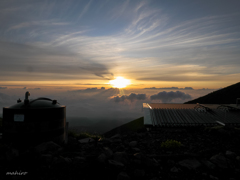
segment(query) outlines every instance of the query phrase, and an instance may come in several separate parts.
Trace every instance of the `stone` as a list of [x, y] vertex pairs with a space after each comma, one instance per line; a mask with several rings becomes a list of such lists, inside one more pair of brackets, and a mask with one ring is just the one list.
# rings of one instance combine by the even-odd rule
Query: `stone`
[[45, 142], [41, 144], [40, 144], [35, 147], [36, 151], [42, 153], [48, 151], [55, 152], [57, 151], [62, 147], [57, 144], [51, 141], [48, 142]]
[[115, 134], [115, 135], [110, 138], [112, 139], [121, 138], [121, 135], [119, 134]]
[[144, 164], [149, 167], [153, 167], [158, 166], [158, 162], [154, 159], [148, 158], [144, 158]]
[[117, 180], [130, 180], [130, 178], [126, 172], [120, 172], [117, 177]]
[[143, 164], [141, 163], [143, 162], [139, 159], [134, 159], [132, 162], [136, 164], [137, 165]]
[[124, 164], [120, 162], [113, 160], [108, 160], [108, 163], [113, 166], [119, 168], [125, 167], [124, 166]]
[[235, 159], [236, 157], [236, 153], [235, 153], [231, 151], [226, 151], [226, 155], [225, 153], [226, 157], [227, 157], [231, 159]]
[[42, 161], [47, 164], [50, 164], [52, 162], [53, 156], [50, 154], [42, 154], [41, 157]]
[[215, 155], [210, 158], [210, 161], [218, 166], [218, 167], [223, 168], [229, 168], [229, 159], [228, 159], [221, 153], [216, 155]]
[[113, 143], [122, 143], [122, 140], [120, 139], [115, 139], [117, 138], [113, 139]]
[[139, 152], [142, 151], [138, 148], [132, 148], [132, 150], [134, 150], [135, 152]]
[[212, 163], [211, 162], [206, 160], [203, 160], [201, 161], [203, 165], [204, 164], [208, 169], [215, 169], [216, 167], [216, 165]]
[[167, 161], [168, 165], [172, 166], [175, 165], [175, 161], [171, 159], [170, 159]]
[[19, 157], [19, 151], [16, 149], [12, 148], [6, 152], [6, 157], [7, 161], [11, 161], [16, 158]]
[[210, 179], [214, 180], [218, 180], [219, 178], [212, 175], [210, 175]]
[[68, 145], [75, 145], [79, 143], [77, 139], [73, 137], [69, 136], [68, 139]]
[[103, 153], [102, 153], [98, 156], [97, 160], [98, 158], [98, 162], [102, 163], [106, 163], [105, 162], [107, 158], [107, 156]]
[[83, 143], [88, 143], [96, 141], [95, 140], [91, 138], [86, 138], [78, 140], [78, 142]]
[[145, 176], [145, 171], [144, 170], [136, 169], [135, 168], [134, 175], [135, 177], [139, 177], [140, 178]]
[[207, 177], [208, 175], [208, 174], [204, 172], [205, 173], [202, 173], [203, 178], [204, 177]]
[[113, 139], [108, 138], [104, 138], [101, 140], [99, 141], [102, 142], [104, 144], [111, 144], [113, 141]]
[[70, 164], [71, 162], [72, 164], [72, 160], [69, 158], [64, 158], [66, 163]]
[[137, 141], [131, 141], [129, 144], [129, 146], [133, 148], [133, 147], [137, 146]]
[[179, 169], [174, 166], [173, 169], [172, 167], [170, 171], [174, 173], [178, 173], [179, 171]]
[[124, 164], [127, 164], [128, 161], [127, 158], [128, 160], [127, 155], [125, 152], [115, 152], [113, 156], [113, 159], [116, 161], [120, 162]]
[[240, 162], [240, 156], [238, 156], [237, 155], [236, 160]]
[[150, 180], [159, 180], [159, 178], [155, 177]]
[[120, 144], [117, 146], [116, 145], [115, 151], [120, 152], [127, 150], [126, 149], [125, 147], [122, 143]]
[[95, 146], [94, 145], [93, 143], [83, 143], [81, 147], [83, 151], [84, 150], [88, 150], [87, 151]]
[[140, 153], [135, 153], [134, 156], [135, 158], [140, 159], [142, 158], [142, 154]]
[[109, 148], [108, 147], [104, 147], [103, 150], [104, 155], [105, 154], [108, 159], [111, 158], [112, 154], [113, 156], [113, 151]]
[[82, 163], [82, 162], [86, 161], [86, 158], [85, 157], [81, 157], [77, 156], [72, 159], [72, 160], [74, 164]]
[[230, 132], [222, 128], [220, 128], [219, 130], [218, 128], [218, 133], [220, 133], [222, 135], [227, 136], [225, 135], [229, 136], [230, 134]]
[[65, 164], [69, 164], [73, 161], [69, 158], [65, 158], [61, 156], [57, 158], [54, 162], [55, 165], [61, 165]]
[[81, 152], [63, 152], [65, 153], [61, 153], [61, 156], [72, 158], [79, 156], [83, 156], [83, 153]]
[[190, 170], [194, 170], [199, 167], [201, 166], [201, 164], [198, 160], [194, 159], [186, 159], [184, 160], [179, 162], [179, 165], [186, 168]]

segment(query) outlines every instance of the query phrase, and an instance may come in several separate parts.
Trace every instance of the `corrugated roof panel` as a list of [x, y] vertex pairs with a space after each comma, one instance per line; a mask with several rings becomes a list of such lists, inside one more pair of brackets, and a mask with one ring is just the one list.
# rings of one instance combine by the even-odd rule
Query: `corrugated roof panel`
[[180, 117], [179, 120], [180, 120], [182, 125], [185, 126], [189, 126], [189, 124], [185, 118], [181, 109], [174, 109], [174, 110], [178, 117]]
[[152, 125], [157, 126], [155, 125], [162, 126], [197, 126], [202, 125], [209, 126], [218, 124], [217, 121], [221, 123], [228, 124], [236, 124], [240, 125], [240, 108], [239, 110], [233, 105], [229, 105], [207, 104], [167, 104], [151, 103], [144, 106], [149, 107]]
[[171, 109], [180, 109], [185, 108], [190, 109], [194, 109], [194, 107], [198, 104], [170, 104], [154, 103], [149, 103], [150, 106], [155, 109], [159, 108], [164, 109], [162, 108], [167, 109], [167, 108]]

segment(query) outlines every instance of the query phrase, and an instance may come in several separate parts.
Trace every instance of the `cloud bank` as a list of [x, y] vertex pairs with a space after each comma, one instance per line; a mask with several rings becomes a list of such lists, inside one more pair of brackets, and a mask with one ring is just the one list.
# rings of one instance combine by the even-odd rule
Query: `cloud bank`
[[160, 88], [152, 87], [150, 88], [143, 88], [146, 89], [155, 89], [153, 90], [162, 89], [173, 89], [176, 90], [174, 89], [185, 90], [193, 90], [193, 88], [191, 87], [180, 88], [176, 87], [166, 87]]
[[185, 93], [180, 91], [173, 92], [173, 91], [168, 92], [164, 91], [163, 92], [159, 92], [158, 94], [151, 95], [150, 98], [152, 100], [160, 100], [164, 103], [169, 103], [173, 101], [174, 100], [178, 99], [185, 100], [193, 98], [191, 96], [191, 95]]
[[117, 102], [122, 102], [126, 100], [128, 100], [132, 102], [136, 100], [145, 100], [147, 98], [146, 95], [147, 94], [140, 94], [132, 93], [129, 95], [116, 96], [112, 98], [111, 98], [113, 101], [119, 103]]

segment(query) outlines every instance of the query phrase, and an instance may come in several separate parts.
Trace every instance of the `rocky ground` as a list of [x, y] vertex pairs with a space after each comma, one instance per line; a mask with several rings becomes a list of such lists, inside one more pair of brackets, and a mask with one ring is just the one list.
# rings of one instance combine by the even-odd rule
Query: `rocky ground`
[[[61, 146], [55, 143], [51, 142], [44, 143], [34, 147], [19, 149], [9, 147], [5, 145], [1, 145], [1, 153], [0, 160], [1, 176], [8, 179], [24, 179], [28, 178], [37, 179], [50, 179], [55, 180], [59, 179], [68, 180], [74, 179], [79, 180], [92, 179], [121, 180], [162, 180], [180, 179], [191, 180], [236, 180], [240, 179], [240, 129], [231, 127], [219, 127], [203, 128], [162, 128], [149, 131], [142, 131], [125, 134], [117, 134], [111, 137], [106, 137], [98, 140], [90, 139], [78, 139], [70, 137], [67, 145]], [[160, 145], [168, 139], [179, 141], [183, 146], [163, 147]], [[9, 172], [15, 172], [17, 175], [10, 175]]]

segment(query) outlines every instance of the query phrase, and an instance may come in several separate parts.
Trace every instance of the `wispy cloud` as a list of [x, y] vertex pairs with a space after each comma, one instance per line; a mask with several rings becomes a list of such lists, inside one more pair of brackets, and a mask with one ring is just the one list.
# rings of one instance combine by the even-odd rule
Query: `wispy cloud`
[[88, 10], [92, 2], [92, 0], [90, 0], [85, 6], [81, 12], [79, 16], [79, 19], [81, 19]]
[[[223, 77], [233, 78], [233, 74], [239, 74], [240, 65], [239, 58], [240, 28], [237, 23], [239, 19], [239, 13], [212, 14], [200, 15], [193, 17], [185, 17], [172, 11], [164, 9], [164, 4], [155, 6], [149, 1], [120, 1], [115, 4], [108, 0], [103, 3], [88, 1], [81, 1], [37, 2], [29, 3], [33, 10], [25, 12], [18, 8], [16, 3], [11, 11], [5, 2], [4, 10], [9, 22], [0, 17], [2, 24], [0, 31], [1, 48], [0, 53], [1, 58], [6, 59], [5, 64], [1, 63], [1, 71], [10, 75], [13, 71], [20, 76], [26, 71], [33, 74], [37, 77], [42, 74], [41, 78], [45, 78], [54, 73], [53, 78], [73, 79], [78, 77], [85, 78], [90, 78], [89, 73], [103, 79], [108, 80], [113, 78], [114, 74], [119, 73], [143, 81], [216, 81]], [[19, 19], [16, 12], [22, 12], [23, 18]]]
[[8, 31], [13, 30], [25, 28], [27, 28], [31, 27], [31, 28], [35, 26], [65, 26], [70, 24], [66, 22], [58, 22], [55, 20], [44, 20], [42, 21], [37, 21], [23, 22], [19, 24], [13, 26], [8, 29]]

